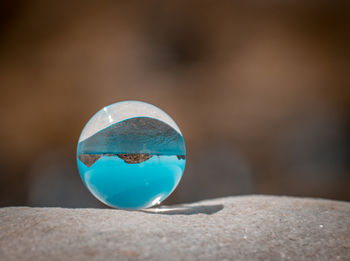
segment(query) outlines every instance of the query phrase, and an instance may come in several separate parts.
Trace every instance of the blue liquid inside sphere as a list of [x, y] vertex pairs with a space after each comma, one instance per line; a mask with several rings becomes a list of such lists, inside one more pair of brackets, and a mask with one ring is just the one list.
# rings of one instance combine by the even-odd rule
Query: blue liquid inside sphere
[[[91, 193], [102, 202], [112, 207], [128, 209], [138, 209], [150, 207], [158, 204], [168, 197], [177, 186], [182, 176], [186, 162], [184, 138], [176, 125], [167, 114], [150, 104], [132, 101], [113, 104], [99, 111], [87, 124], [78, 143], [77, 158], [78, 167], [82, 180]], [[124, 112], [123, 106], [141, 106], [145, 111], [138, 116], [133, 113], [119, 116], [118, 111]], [[148, 117], [147, 109], [153, 112], [152, 117]], [[154, 115], [154, 111], [158, 109], [158, 114]], [[105, 116], [108, 121], [104, 121]], [[113, 122], [113, 118], [118, 119]], [[135, 116], [130, 118], [127, 116]]]

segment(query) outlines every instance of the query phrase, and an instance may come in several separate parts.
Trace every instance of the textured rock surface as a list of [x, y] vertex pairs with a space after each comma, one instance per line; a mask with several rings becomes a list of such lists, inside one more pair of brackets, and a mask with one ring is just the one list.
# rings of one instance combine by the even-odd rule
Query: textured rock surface
[[74, 209], [17, 207], [0, 209], [0, 260], [168, 260], [350, 260], [350, 203], [326, 200], [263, 196], [242, 196], [217, 199], [199, 202], [194, 204], [159, 208], [142, 211], [129, 211], [106, 209]]
[[184, 141], [182, 135], [169, 125], [157, 119], [145, 117], [135, 117], [137, 118], [128, 119], [111, 125], [79, 143], [79, 153], [84, 154], [99, 154], [103, 153], [118, 154], [141, 153], [145, 154], [168, 155], [186, 155]]

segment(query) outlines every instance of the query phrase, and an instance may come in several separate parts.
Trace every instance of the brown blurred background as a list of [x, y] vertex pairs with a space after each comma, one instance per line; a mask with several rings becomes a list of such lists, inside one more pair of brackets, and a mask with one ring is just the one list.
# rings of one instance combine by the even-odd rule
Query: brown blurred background
[[77, 207], [96, 207], [101, 206], [86, 189], [80, 179], [75, 162], [76, 143], [83, 127], [90, 117], [103, 106], [126, 99], [141, 100], [154, 104], [169, 113], [176, 120], [184, 135], [188, 152], [186, 170], [179, 187], [164, 204], [187, 202], [214, 197], [257, 193], [320, 197], [350, 201], [350, 92], [350, 5], [345, 1], [209, 1], [205, 0], [157, 1], [128, 1], [8, 0], [0, 2], [0, 115], [1, 119], [0, 138], [0, 206], [17, 205]]

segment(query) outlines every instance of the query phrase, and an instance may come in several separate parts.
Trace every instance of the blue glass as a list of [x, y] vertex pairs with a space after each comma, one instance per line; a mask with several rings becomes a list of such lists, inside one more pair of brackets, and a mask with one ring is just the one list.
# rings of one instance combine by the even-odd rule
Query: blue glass
[[77, 151], [77, 160], [79, 172], [84, 183], [91, 193], [102, 202], [112, 207], [130, 209], [137, 209], [150, 207], [159, 204], [173, 192], [182, 177], [186, 161], [186, 155], [184, 139], [177, 125], [167, 114], [156, 107], [147, 103], [135, 101], [124, 101], [107, 106], [98, 112], [92, 117], [83, 130], [79, 140]]

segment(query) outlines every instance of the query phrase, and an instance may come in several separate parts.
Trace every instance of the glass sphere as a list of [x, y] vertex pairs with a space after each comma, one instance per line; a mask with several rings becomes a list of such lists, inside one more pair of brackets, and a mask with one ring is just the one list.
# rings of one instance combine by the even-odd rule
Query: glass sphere
[[180, 130], [172, 118], [163, 111], [148, 103], [137, 101], [124, 101], [109, 105], [96, 113], [87, 123], [80, 136], [77, 148], [77, 163], [82, 180], [91, 193], [102, 202], [112, 207], [130, 209], [136, 209], [147, 208], [158, 204], [168, 197], [177, 186], [182, 176], [186, 161], [186, 153], [184, 140]]

